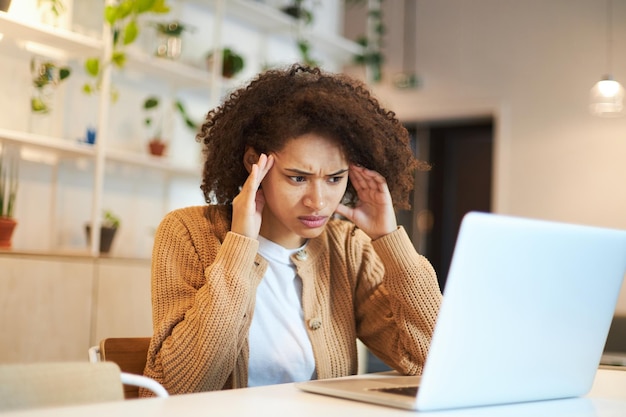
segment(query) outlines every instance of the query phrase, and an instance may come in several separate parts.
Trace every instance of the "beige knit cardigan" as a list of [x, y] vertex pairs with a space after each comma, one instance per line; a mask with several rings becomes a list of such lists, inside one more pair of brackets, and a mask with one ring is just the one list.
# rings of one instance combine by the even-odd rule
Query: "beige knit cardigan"
[[[256, 289], [267, 268], [267, 261], [257, 254], [259, 241], [229, 232], [230, 222], [226, 208], [217, 206], [195, 206], [176, 210], [165, 216], [156, 233], [152, 261], [153, 333], [144, 374], [157, 380], [172, 394], [246, 387], [248, 375], [248, 335], [255, 304]], [[427, 260], [417, 253], [403, 228], [373, 241], [351, 223], [333, 218], [320, 236], [307, 242], [306, 258], [291, 257], [303, 284], [302, 299], [305, 323], [314, 354], [317, 375], [320, 379], [355, 374], [357, 370], [357, 337], [363, 341], [373, 353], [402, 374], [421, 374], [442, 298], [433, 268]], [[148, 396], [149, 392], [142, 390], [141, 395]]]

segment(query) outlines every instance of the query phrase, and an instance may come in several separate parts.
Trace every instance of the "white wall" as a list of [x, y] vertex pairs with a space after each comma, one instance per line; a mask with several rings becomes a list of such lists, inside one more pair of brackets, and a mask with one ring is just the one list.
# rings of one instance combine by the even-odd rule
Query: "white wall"
[[[626, 119], [600, 119], [588, 113], [588, 94], [593, 85], [606, 71], [606, 2], [593, 0], [417, 0], [415, 23], [416, 68], [423, 82], [421, 89], [408, 91], [398, 90], [385, 83], [376, 88], [377, 95], [405, 121], [413, 121], [474, 115], [493, 114], [496, 118], [496, 142], [494, 209], [498, 212], [626, 229]], [[613, 11], [614, 32], [613, 74], [617, 80], [626, 83], [626, 0], [614, 0]], [[393, 7], [400, 7], [400, 2], [385, 2], [386, 16], [394, 15]]]
[[[495, 138], [493, 208], [495, 212], [608, 227], [626, 229], [626, 118], [605, 119], [592, 116], [588, 111], [589, 90], [607, 71], [607, 3], [599, 0], [416, 0], [417, 4], [414, 20], [416, 59], [407, 65], [416, 69], [423, 85], [415, 90], [399, 90], [391, 86], [391, 76], [402, 68], [398, 54], [399, 19], [403, 2], [384, 2], [385, 14], [386, 24], [393, 28], [386, 38], [386, 79], [374, 89], [378, 97], [404, 121], [420, 121], [489, 115], [496, 117]], [[626, 78], [626, 0], [613, 0], [613, 46], [612, 50], [613, 76], [625, 86]], [[626, 315], [626, 285], [619, 296], [616, 314]], [[359, 33], [357, 28], [349, 37]]]

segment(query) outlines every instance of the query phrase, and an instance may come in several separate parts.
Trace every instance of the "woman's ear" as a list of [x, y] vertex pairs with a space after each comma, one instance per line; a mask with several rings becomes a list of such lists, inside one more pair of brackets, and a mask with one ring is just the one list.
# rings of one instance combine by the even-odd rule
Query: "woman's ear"
[[252, 165], [258, 162], [259, 156], [259, 155], [252, 147], [248, 146], [245, 150], [243, 158], [243, 162], [246, 169], [249, 174], [251, 171]]

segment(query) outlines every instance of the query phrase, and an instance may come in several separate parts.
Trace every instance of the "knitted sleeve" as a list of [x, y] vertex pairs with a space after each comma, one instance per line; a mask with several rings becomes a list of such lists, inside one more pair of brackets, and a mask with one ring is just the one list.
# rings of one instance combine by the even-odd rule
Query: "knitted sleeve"
[[162, 221], [156, 233], [152, 260], [153, 335], [144, 374], [160, 381], [171, 394], [186, 393], [220, 389], [233, 384], [233, 375], [242, 374], [234, 369], [241, 363], [238, 358], [244, 348], [254, 302], [257, 283], [251, 270], [258, 267], [255, 258], [259, 241], [228, 232], [222, 243], [215, 235], [208, 220], [197, 212], [182, 209], [171, 213]]
[[371, 242], [371, 245], [363, 245], [360, 250], [362, 258], [357, 280], [356, 298], [357, 302], [356, 311], [358, 337], [368, 346], [371, 351], [387, 364], [403, 374], [412, 375], [421, 374], [425, 362], [442, 298], [434, 270], [426, 258], [417, 253], [403, 228], [399, 227], [396, 231]]

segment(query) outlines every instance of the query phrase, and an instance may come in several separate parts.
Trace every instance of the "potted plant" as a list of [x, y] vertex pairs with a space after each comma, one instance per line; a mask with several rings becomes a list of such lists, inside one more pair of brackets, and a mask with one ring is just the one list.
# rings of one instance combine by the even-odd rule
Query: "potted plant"
[[[165, 152], [167, 145], [162, 136], [162, 116], [157, 112], [160, 102], [159, 96], [150, 96], [144, 100], [143, 108], [146, 113], [146, 117], [144, 119], [144, 124], [148, 130], [149, 142], [148, 141], [149, 152], [153, 155], [158, 156], [162, 156]], [[188, 114], [184, 106], [180, 100], [176, 100], [174, 103], [174, 107], [182, 117], [187, 127], [195, 131], [199, 128], [199, 124], [193, 121]]]
[[[140, 32], [139, 17], [148, 13], [159, 14], [166, 14], [170, 12], [170, 7], [166, 0], [153, 0], [145, 1], [123, 0], [112, 3], [106, 2], [104, 13], [104, 20], [111, 29], [113, 40], [112, 51], [105, 61], [101, 61], [100, 57], [93, 57], [87, 58], [84, 64], [85, 72], [95, 81], [84, 83], [82, 90], [86, 95], [94, 94], [100, 90], [104, 66], [111, 65], [120, 69], [126, 65], [126, 47], [135, 42]], [[116, 91], [112, 89], [112, 101], [116, 100], [118, 95]]]
[[71, 69], [66, 66], [59, 66], [53, 62], [45, 58], [33, 57], [30, 63], [30, 67], [34, 90], [31, 99], [31, 112], [38, 114], [47, 114], [52, 110], [50, 102], [56, 86], [69, 77], [71, 73]]
[[313, 13], [304, 6], [304, 0], [293, 0], [288, 4], [280, 9], [282, 12], [298, 20], [302, 21], [306, 24], [310, 24], [313, 20]]
[[182, 35], [185, 30], [189, 31], [193, 30], [189, 25], [185, 25], [178, 21], [172, 21], [168, 22], [154, 22], [153, 25], [157, 30], [158, 40], [156, 52], [156, 56], [171, 59], [177, 59], [180, 55], [182, 51]]
[[66, 10], [66, 6], [62, 0], [37, 0], [37, 6], [42, 14], [42, 19], [43, 23], [48, 23], [56, 26], [60, 17]]
[[[229, 47], [222, 49], [222, 76], [225, 78], [232, 78], [237, 74], [242, 71], [245, 66], [245, 62], [244, 58]], [[211, 52], [206, 55], [208, 69], [211, 70], [213, 61], [213, 52]]]
[[[116, 216], [111, 210], [103, 210], [103, 216], [100, 228], [100, 236], [99, 249], [100, 253], [108, 253], [110, 249], [117, 230], [120, 226], [121, 222], [118, 216]], [[85, 227], [87, 238], [87, 242], [89, 243], [91, 239], [91, 225], [86, 223]]]
[[18, 165], [17, 156], [3, 147], [0, 153], [0, 248], [10, 248], [12, 245], [12, 236], [17, 223], [14, 217], [15, 204], [18, 188]]
[[159, 98], [155, 96], [150, 96], [144, 100], [143, 108], [146, 113], [146, 117], [144, 119], [144, 124], [148, 132], [149, 141], [148, 144], [150, 154], [157, 156], [161, 156], [164, 155], [167, 145], [162, 136], [162, 117], [156, 113], [159, 105]]
[[[305, 27], [311, 26], [314, 20], [314, 14], [312, 10], [306, 7], [304, 0], [291, 0], [290, 2], [279, 10], [297, 20], [298, 25], [295, 34], [296, 45], [301, 58], [300, 59], [303, 64], [310, 66], [318, 66], [319, 62], [312, 57], [311, 52], [311, 44], [304, 34], [302, 29]], [[312, 8], [313, 4], [310, 5]]]
[[368, 25], [373, 29], [366, 35], [362, 35], [357, 39], [357, 43], [361, 45], [363, 52], [354, 56], [353, 61], [355, 64], [364, 66], [369, 69], [370, 75], [369, 77], [372, 82], [381, 82], [383, 74], [382, 73], [384, 61], [384, 57], [382, 52], [383, 46], [383, 37], [387, 31], [383, 20], [382, 3], [383, 0], [379, 0], [372, 2], [361, 0], [348, 0], [348, 4], [357, 4], [367, 7]]

